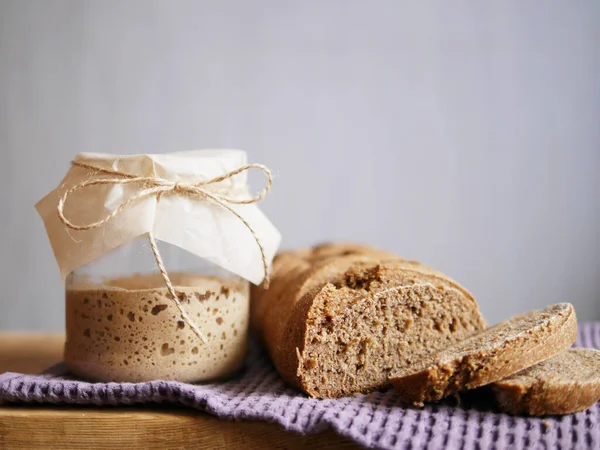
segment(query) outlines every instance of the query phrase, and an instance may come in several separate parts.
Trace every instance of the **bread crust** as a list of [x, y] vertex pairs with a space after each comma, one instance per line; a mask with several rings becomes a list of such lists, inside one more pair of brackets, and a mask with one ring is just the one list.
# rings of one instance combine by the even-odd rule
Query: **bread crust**
[[503, 412], [516, 415], [530, 415], [535, 416], [568, 414], [586, 410], [600, 399], [600, 351], [595, 349], [584, 349], [579, 348], [567, 350], [545, 361], [491, 385], [498, 408]]
[[471, 389], [498, 381], [557, 354], [571, 346], [577, 338], [577, 322], [574, 307], [567, 302], [512, 318], [452, 346], [425, 360], [419, 365], [394, 374], [389, 379], [404, 402], [419, 406], [427, 402], [436, 401], [464, 390]]

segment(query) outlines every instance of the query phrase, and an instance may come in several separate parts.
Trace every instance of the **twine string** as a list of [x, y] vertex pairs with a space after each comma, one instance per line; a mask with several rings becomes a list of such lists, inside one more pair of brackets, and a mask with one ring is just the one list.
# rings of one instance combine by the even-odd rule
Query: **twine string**
[[195, 334], [199, 337], [203, 344], [206, 344], [206, 339], [204, 335], [189, 316], [183, 307], [173, 286], [166, 270], [164, 264], [157, 247], [155, 239], [151, 231], [148, 235], [151, 248], [156, 260], [157, 265], [169, 293], [172, 297], [174, 302], [180, 313], [181, 317], [190, 327]]

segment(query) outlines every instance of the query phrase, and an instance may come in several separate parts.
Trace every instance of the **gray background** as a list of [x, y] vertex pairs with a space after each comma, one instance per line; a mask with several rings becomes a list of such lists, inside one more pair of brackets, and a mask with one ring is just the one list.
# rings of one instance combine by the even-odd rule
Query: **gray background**
[[600, 1], [491, 1], [487, 2], [317, 1], [0, 1], [0, 112], [1, 264], [0, 329], [61, 329], [63, 325], [63, 289], [45, 233], [32, 205], [59, 183], [76, 151], [143, 153], [214, 147], [244, 148], [252, 161], [269, 165], [277, 175], [274, 189], [262, 207], [284, 234], [284, 246], [292, 247], [329, 239], [364, 241], [421, 260], [452, 275], [474, 293], [491, 323], [532, 307], [563, 301], [575, 303], [580, 320], [600, 319]]

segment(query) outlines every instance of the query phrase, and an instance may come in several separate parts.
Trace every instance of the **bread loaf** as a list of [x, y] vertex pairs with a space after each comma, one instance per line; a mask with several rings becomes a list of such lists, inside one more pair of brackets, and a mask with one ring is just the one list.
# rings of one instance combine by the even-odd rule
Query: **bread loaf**
[[486, 327], [475, 300], [466, 289], [444, 275], [419, 263], [405, 260], [387, 252], [352, 244], [328, 244], [305, 250], [281, 253], [274, 259], [271, 286], [267, 291], [260, 287], [253, 288], [251, 314], [252, 326], [266, 347], [280, 375], [291, 384], [318, 398], [335, 397], [374, 390], [389, 385], [388, 375], [417, 363], [425, 356], [451, 345]]
[[567, 414], [585, 410], [590, 407], [600, 399], [600, 351], [593, 349], [584, 349], [578, 348], [565, 351], [549, 359], [491, 385], [499, 409], [510, 414], [543, 415]]
[[534, 311], [512, 318], [447, 348], [440, 352], [393, 373], [390, 380], [404, 401], [420, 406], [427, 401], [436, 401], [461, 391], [489, 384], [509, 376], [559, 353], [571, 346], [577, 338], [577, 322], [574, 308], [571, 304], [561, 303], [539, 311]]

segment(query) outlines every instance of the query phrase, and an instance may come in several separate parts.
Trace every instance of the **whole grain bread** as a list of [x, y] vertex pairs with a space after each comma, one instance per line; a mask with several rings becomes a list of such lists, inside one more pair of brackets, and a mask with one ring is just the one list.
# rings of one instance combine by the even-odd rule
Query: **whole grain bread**
[[600, 400], [600, 351], [593, 349], [584, 349], [578, 348], [565, 351], [549, 359], [491, 385], [498, 406], [503, 412], [522, 415], [550, 415], [567, 414], [582, 411], [587, 409]]
[[285, 380], [315, 397], [337, 397], [360, 392], [367, 392], [387, 386], [390, 372], [411, 366], [427, 355], [453, 344], [486, 327], [475, 300], [466, 289], [446, 276], [417, 262], [405, 260], [390, 253], [354, 244], [325, 244], [311, 249], [279, 253], [274, 261], [270, 288], [253, 287], [251, 315], [252, 326], [266, 347], [278, 371]]
[[427, 358], [414, 365], [392, 373], [390, 380], [402, 399], [406, 402], [419, 406], [428, 401], [436, 401], [464, 390], [471, 389], [495, 382], [562, 352], [574, 343], [577, 337], [577, 322], [574, 308], [571, 304], [561, 303], [543, 309], [511, 318]]

